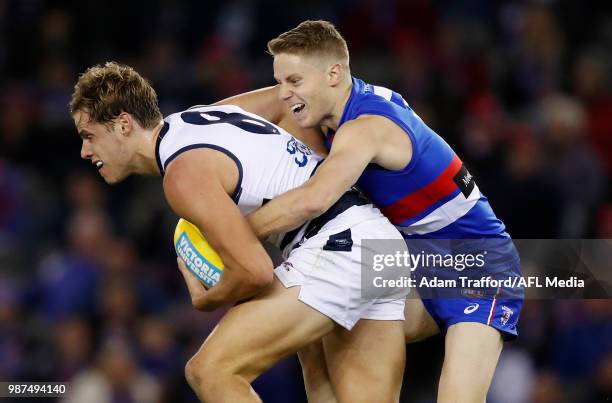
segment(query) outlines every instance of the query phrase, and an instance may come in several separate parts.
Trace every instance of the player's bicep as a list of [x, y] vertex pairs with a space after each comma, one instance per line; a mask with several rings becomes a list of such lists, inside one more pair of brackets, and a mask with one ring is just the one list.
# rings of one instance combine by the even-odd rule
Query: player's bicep
[[248, 271], [259, 270], [260, 264], [267, 263], [267, 255], [238, 208], [229, 195], [216, 168], [202, 159], [190, 156], [186, 153], [173, 161], [167, 170], [164, 179], [164, 191], [167, 199], [173, 210], [180, 216], [195, 224], [206, 237], [214, 249], [218, 252], [228, 269], [234, 271], [244, 270]]
[[350, 187], [355, 184], [373, 158], [375, 157], [377, 148], [372, 140], [367, 139], [367, 135], [359, 125], [347, 125], [346, 130], [343, 126], [336, 134], [330, 153], [309, 181], [309, 186], [313, 187], [325, 197], [327, 204], [334, 202]]
[[311, 179], [311, 183], [322, 190], [326, 189], [333, 190], [339, 196], [350, 187], [355, 184], [370, 160], [369, 158], [363, 155], [357, 155], [347, 150], [342, 150], [329, 155], [318, 169]]
[[368, 131], [367, 127], [363, 127], [359, 122], [352, 122], [342, 127], [336, 134], [330, 151], [327, 157], [314, 176], [325, 177], [329, 182], [334, 177], [340, 182], [347, 186], [355, 184], [367, 166], [375, 157], [379, 147], [375, 140]]

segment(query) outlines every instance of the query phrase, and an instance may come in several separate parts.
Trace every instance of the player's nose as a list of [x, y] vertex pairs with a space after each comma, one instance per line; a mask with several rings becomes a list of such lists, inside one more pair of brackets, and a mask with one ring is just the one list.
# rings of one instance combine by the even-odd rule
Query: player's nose
[[287, 86], [281, 84], [279, 90], [279, 98], [283, 101], [288, 100], [292, 95], [291, 91], [287, 88]]
[[92, 155], [90, 147], [87, 145], [85, 141], [83, 141], [81, 149], [81, 158], [84, 159], [90, 159]]

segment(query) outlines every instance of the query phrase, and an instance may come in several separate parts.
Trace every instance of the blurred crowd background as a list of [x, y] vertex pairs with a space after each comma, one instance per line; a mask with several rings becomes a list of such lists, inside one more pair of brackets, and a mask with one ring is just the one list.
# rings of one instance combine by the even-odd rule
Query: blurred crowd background
[[[165, 203], [158, 178], [133, 178], [111, 189], [79, 155], [80, 142], [66, 108], [77, 76], [89, 66], [111, 59], [131, 65], [153, 82], [164, 114], [273, 84], [271, 59], [265, 50], [266, 41], [306, 19], [326, 19], [334, 22], [348, 40], [353, 75], [400, 92], [422, 118], [456, 149], [514, 238], [612, 238], [612, 2], [557, 0], [524, 1], [358, 0], [285, 2], [236, 0], [183, 2], [171, 0], [127, 1], [76, 1], [0, 0], [0, 381], [70, 381], [74, 396], [66, 401], [103, 403], [196, 402], [183, 377], [183, 367], [223, 313], [205, 314], [193, 310], [176, 266], [171, 240], [176, 219]], [[604, 402], [612, 397], [612, 300], [527, 300], [521, 317], [518, 341], [506, 345], [490, 393], [489, 403]], [[402, 402], [433, 403], [443, 354], [442, 337], [409, 346]], [[299, 364], [290, 357], [254, 384], [266, 402], [305, 402]]]

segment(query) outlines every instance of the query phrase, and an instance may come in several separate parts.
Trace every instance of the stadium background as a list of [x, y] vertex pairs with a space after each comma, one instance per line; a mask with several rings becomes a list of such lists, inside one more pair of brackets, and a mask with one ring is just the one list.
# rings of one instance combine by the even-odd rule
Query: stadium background
[[[192, 402], [196, 400], [183, 379], [183, 365], [210, 331], [222, 313], [205, 314], [192, 310], [174, 261], [171, 239], [175, 218], [165, 204], [158, 178], [135, 178], [110, 189], [87, 162], [79, 159], [80, 142], [66, 108], [77, 75], [90, 65], [111, 59], [132, 65], [152, 81], [165, 114], [273, 83], [270, 57], [264, 52], [267, 40], [305, 19], [327, 19], [337, 24], [350, 45], [352, 73], [370, 82], [387, 86], [403, 94], [416, 111], [459, 152], [515, 238], [612, 238], [612, 94], [610, 87], [612, 44], [612, 2], [564, 1], [507, 1], [361, 0], [286, 2], [233, 0], [178, 2], [168, 0], [95, 2], [24, 0], [0, 0], [0, 363], [0, 380], [66, 381], [93, 393], [79, 396], [81, 402]], [[612, 397], [612, 304], [610, 300], [576, 300], [527, 300], [520, 322], [521, 339], [505, 347], [490, 394], [491, 403], [601, 402]], [[402, 402], [433, 402], [443, 353], [442, 337], [410, 346]], [[290, 358], [255, 382], [266, 402], [304, 402], [299, 365]], [[112, 398], [99, 391], [105, 386], [112, 391]]]

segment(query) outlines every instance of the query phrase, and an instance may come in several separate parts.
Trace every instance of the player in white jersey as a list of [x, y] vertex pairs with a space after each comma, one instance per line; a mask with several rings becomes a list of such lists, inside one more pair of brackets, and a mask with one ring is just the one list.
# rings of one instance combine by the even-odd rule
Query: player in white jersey
[[[200, 399], [209, 402], [225, 401], [242, 402], [259, 401], [249, 383], [281, 358], [325, 337], [326, 350], [332, 383], [340, 402], [398, 402], [404, 362], [403, 321], [403, 301], [399, 299], [361, 299], [361, 239], [402, 239], [400, 235], [379, 210], [354, 192], [348, 192], [325, 214], [302, 227], [286, 246], [287, 261], [273, 272], [271, 262], [243, 215], [260, 206], [267, 200], [305, 183], [322, 159], [282, 129], [235, 106], [198, 107], [162, 118], [153, 88], [130, 67], [113, 63], [91, 68], [79, 77], [69, 106], [82, 142], [81, 157], [90, 160], [109, 184], [117, 183], [131, 174], [162, 175], [165, 196], [175, 212], [198, 226], [225, 262], [224, 274], [216, 286], [207, 290], [180, 264], [194, 306], [203, 310], [213, 310], [224, 304], [247, 300], [230, 309], [186, 367], [186, 378]], [[377, 332], [376, 342], [365, 348], [356, 344], [362, 331]]]

